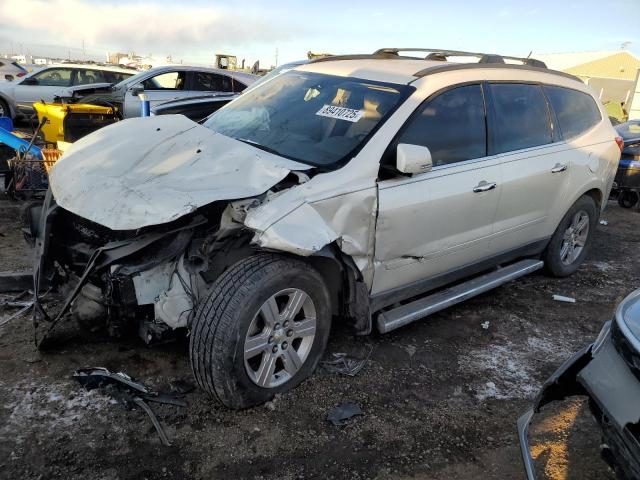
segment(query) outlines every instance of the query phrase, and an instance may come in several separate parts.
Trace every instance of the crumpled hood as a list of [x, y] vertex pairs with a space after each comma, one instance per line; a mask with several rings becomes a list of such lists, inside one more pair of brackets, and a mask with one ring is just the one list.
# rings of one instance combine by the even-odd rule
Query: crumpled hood
[[114, 230], [131, 230], [150, 225], [167, 223], [214, 201], [246, 198], [262, 194], [286, 177], [291, 170], [307, 170], [311, 167], [269, 153], [216, 133], [179, 114], [125, 120], [96, 131], [75, 143], [54, 166], [50, 173], [50, 185], [57, 204], [73, 213]]

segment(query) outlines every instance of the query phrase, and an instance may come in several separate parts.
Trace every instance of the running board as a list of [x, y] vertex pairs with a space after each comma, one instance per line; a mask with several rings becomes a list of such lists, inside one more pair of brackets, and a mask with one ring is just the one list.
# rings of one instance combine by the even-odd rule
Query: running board
[[382, 333], [386, 333], [432, 314], [490, 290], [510, 281], [526, 275], [543, 267], [544, 261], [527, 259], [509, 265], [459, 284], [453, 286], [401, 306], [378, 313], [376, 320], [377, 328]]

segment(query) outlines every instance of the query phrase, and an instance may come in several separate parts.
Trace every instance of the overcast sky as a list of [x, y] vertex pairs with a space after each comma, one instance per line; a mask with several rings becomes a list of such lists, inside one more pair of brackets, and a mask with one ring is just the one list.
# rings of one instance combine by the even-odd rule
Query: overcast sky
[[276, 48], [279, 54], [278, 63], [304, 58], [307, 51], [337, 53], [362, 53], [389, 46], [432, 47], [527, 56], [530, 51], [541, 53], [598, 50], [618, 50], [623, 42], [630, 42], [629, 50], [640, 56], [640, 0], [547, 0], [515, 1], [488, 0], [478, 1], [444, 0], [396, 1], [322, 0], [318, 2], [234, 0], [192, 0], [183, 5], [165, 0], [0, 0], [0, 52], [14, 51], [36, 55], [67, 57], [69, 49], [76, 60], [81, 56], [83, 40], [88, 58], [104, 59], [107, 51], [133, 52], [160, 57], [171, 54], [174, 61], [211, 64], [215, 53], [233, 54], [251, 64], [258, 59], [264, 67], [275, 64]]

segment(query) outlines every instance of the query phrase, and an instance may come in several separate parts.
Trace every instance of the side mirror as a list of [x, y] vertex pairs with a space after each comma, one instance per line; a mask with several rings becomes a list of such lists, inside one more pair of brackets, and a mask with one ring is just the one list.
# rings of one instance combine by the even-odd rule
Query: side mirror
[[432, 160], [430, 151], [428, 147], [409, 144], [398, 144], [396, 152], [396, 169], [402, 173], [409, 174], [416, 174], [429, 172], [432, 167]]
[[140, 84], [133, 86], [130, 90], [132, 96], [137, 96], [142, 93], [144, 92], [144, 87], [141, 85]]

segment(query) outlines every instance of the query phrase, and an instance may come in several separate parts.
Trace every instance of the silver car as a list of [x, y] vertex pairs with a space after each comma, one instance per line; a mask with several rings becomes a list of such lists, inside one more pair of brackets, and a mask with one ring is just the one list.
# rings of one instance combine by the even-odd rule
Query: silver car
[[117, 106], [125, 119], [140, 116], [141, 103], [138, 95], [144, 91], [152, 107], [157, 104], [173, 100], [191, 97], [202, 96], [205, 92], [209, 94], [214, 92], [227, 95], [231, 93], [240, 93], [260, 77], [246, 73], [212, 68], [176, 65], [155, 68], [142, 72], [106, 89], [107, 91], [82, 96], [83, 89], [92, 89], [90, 85], [69, 90], [82, 98], [82, 103], [109, 104]]
[[60, 64], [62, 65], [49, 66], [29, 74], [20, 79], [0, 84], [0, 116], [8, 116], [13, 118], [23, 115], [29, 115], [34, 113], [33, 103], [42, 100], [46, 102], [53, 102], [56, 97], [65, 96], [68, 89], [72, 87], [82, 85], [103, 83], [107, 85], [119, 82], [135, 74], [134, 70], [90, 64], [85, 65], [75, 64]]
[[0, 59], [0, 82], [9, 82], [19, 78], [23, 77], [29, 73], [28, 71], [17, 62], [9, 59]]

